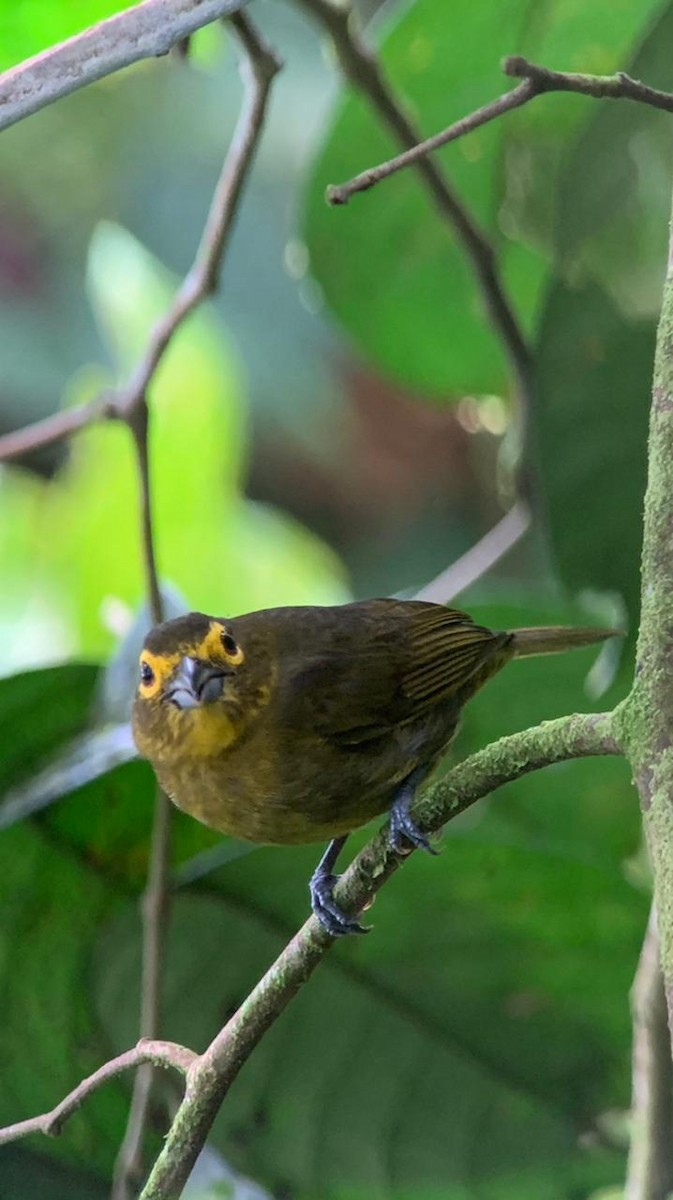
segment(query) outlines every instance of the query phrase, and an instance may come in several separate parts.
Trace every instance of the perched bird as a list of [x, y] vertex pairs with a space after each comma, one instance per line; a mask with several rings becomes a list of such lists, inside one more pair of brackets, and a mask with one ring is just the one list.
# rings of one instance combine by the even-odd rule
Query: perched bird
[[601, 641], [613, 631], [556, 627], [496, 632], [477, 624], [464, 612], [432, 603], [377, 599], [333, 607], [286, 607], [259, 611], [229, 619], [193, 613], [163, 623], [148, 633], [140, 659], [140, 675], [133, 708], [133, 732], [139, 752], [151, 762], [161, 785], [177, 806], [217, 831], [259, 843], [293, 844], [332, 839], [309, 884], [313, 910], [331, 935], [363, 931], [358, 921], [341, 910], [333, 898], [335, 861], [348, 833], [389, 809], [391, 845], [401, 854], [412, 845], [430, 849], [427, 838], [409, 815], [414, 793], [454, 735], [464, 703], [513, 657], [556, 652]]

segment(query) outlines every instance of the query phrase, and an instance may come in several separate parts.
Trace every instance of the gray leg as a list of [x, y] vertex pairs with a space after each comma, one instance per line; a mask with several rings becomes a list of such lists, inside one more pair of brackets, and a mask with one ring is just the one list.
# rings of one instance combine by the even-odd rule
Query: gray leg
[[333, 899], [333, 889], [339, 877], [332, 872], [338, 857], [347, 839], [347, 834], [330, 841], [309, 882], [312, 911], [329, 934], [336, 937], [351, 933], [365, 933], [369, 931], [354, 918], [345, 913]]
[[418, 787], [427, 773], [427, 768], [417, 768], [401, 785], [395, 797], [390, 813], [390, 824], [389, 839], [391, 847], [399, 854], [406, 854], [410, 852], [410, 846], [422, 849], [432, 854], [438, 853], [431, 845], [428, 838], [421, 830], [410, 815], [410, 809]]

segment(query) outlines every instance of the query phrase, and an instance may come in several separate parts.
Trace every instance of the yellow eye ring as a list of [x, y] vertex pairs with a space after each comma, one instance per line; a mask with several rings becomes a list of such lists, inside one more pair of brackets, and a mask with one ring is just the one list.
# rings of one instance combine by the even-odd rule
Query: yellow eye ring
[[244, 655], [236, 640], [229, 630], [224, 628], [220, 635], [220, 642], [228, 662], [232, 665], [240, 665], [244, 659]]
[[146, 660], [142, 660], [140, 664], [140, 675], [141, 683], [146, 686], [151, 686], [154, 682], [155, 677], [154, 672], [149, 664]]
[[238, 651], [238, 646], [232, 634], [226, 630], [224, 630], [221, 636], [221, 641], [223, 648], [229, 657], [234, 657]]

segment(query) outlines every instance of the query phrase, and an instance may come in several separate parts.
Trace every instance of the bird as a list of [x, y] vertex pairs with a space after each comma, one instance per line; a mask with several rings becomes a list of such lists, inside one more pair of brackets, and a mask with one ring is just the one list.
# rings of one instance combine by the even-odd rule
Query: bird
[[330, 840], [309, 882], [312, 910], [331, 937], [366, 931], [357, 918], [343, 910], [333, 896], [336, 861], [349, 833], [388, 811], [390, 846], [401, 856], [414, 848], [434, 850], [410, 813], [414, 796], [453, 738], [465, 703], [511, 659], [585, 646], [615, 635], [615, 630], [558, 626], [496, 631], [477, 623], [465, 612], [436, 603], [383, 598], [337, 605], [269, 608], [230, 618], [192, 612], [156, 625], [146, 637], [139, 661], [139, 676], [132, 709], [133, 736], [140, 755], [149, 760], [163, 789], [177, 807], [219, 832], [260, 844], [305, 844]]

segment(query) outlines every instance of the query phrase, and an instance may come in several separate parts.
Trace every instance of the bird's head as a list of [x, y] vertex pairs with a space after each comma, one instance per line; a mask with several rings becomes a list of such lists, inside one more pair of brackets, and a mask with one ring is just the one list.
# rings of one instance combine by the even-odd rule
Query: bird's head
[[263, 681], [265, 662], [257, 647], [253, 664], [247, 661], [245, 649], [234, 632], [235, 622], [198, 613], [192, 613], [156, 626], [146, 638], [139, 662], [139, 678], [133, 706], [133, 734], [140, 753], [155, 763], [167, 763], [193, 755], [200, 758], [209, 757], [225, 751], [239, 736], [246, 723], [268, 697], [268, 688]]

